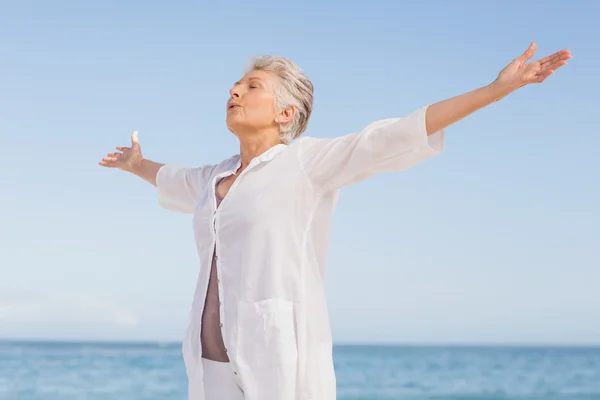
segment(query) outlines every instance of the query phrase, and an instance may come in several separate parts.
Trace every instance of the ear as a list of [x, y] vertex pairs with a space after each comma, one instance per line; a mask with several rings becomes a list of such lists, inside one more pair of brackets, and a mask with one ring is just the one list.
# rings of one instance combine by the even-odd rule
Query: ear
[[284, 109], [280, 111], [280, 113], [276, 115], [275, 122], [279, 124], [285, 124], [289, 122], [293, 119], [294, 116], [296, 111], [294, 106], [289, 106]]

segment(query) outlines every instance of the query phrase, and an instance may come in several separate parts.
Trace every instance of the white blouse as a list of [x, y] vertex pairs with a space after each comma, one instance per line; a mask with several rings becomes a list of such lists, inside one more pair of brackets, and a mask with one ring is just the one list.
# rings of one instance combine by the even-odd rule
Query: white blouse
[[220, 206], [216, 209], [215, 184], [218, 179], [234, 173], [240, 165], [240, 156], [236, 155], [217, 164], [199, 167], [163, 166], [156, 175], [160, 204], [168, 209], [193, 215], [193, 228], [201, 264], [188, 327], [183, 344], [183, 352], [189, 383], [189, 400], [204, 400], [200, 331], [213, 251], [216, 246], [221, 328], [232, 371], [241, 383], [247, 400], [336, 400], [336, 390], [330, 326], [324, 290], [324, 280], [332, 214], [335, 208], [340, 188], [363, 180], [378, 172], [405, 170], [443, 151], [444, 130], [428, 136], [426, 130], [426, 105], [404, 117], [376, 121], [358, 132], [335, 138], [300, 137], [289, 145], [279, 144], [253, 159], [233, 184]]

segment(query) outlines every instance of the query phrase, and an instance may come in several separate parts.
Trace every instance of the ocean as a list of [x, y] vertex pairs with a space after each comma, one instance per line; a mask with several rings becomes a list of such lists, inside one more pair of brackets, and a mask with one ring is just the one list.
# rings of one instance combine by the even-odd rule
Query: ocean
[[[436, 346], [385, 346], [339, 345], [334, 351], [339, 400], [433, 400], [583, 400], [600, 399], [600, 347], [520, 347]], [[186, 400], [186, 378], [179, 344], [125, 343], [57, 343], [0, 341], [0, 400]]]

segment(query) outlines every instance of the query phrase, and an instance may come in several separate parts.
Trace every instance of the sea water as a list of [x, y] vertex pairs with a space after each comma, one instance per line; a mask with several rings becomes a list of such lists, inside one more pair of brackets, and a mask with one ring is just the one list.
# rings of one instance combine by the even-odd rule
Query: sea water
[[[400, 399], [495, 400], [581, 400], [600, 399], [600, 347], [509, 347], [457, 346], [385, 346], [339, 345], [333, 349], [339, 400], [396, 400]], [[0, 400], [186, 400], [187, 382], [179, 344], [141, 343], [59, 343], [0, 341]]]

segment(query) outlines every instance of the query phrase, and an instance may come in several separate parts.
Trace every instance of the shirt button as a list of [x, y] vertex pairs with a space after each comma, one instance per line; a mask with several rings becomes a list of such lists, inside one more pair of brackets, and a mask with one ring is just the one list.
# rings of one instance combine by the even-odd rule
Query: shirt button
[[223, 323], [220, 323], [220, 327], [223, 327]]

